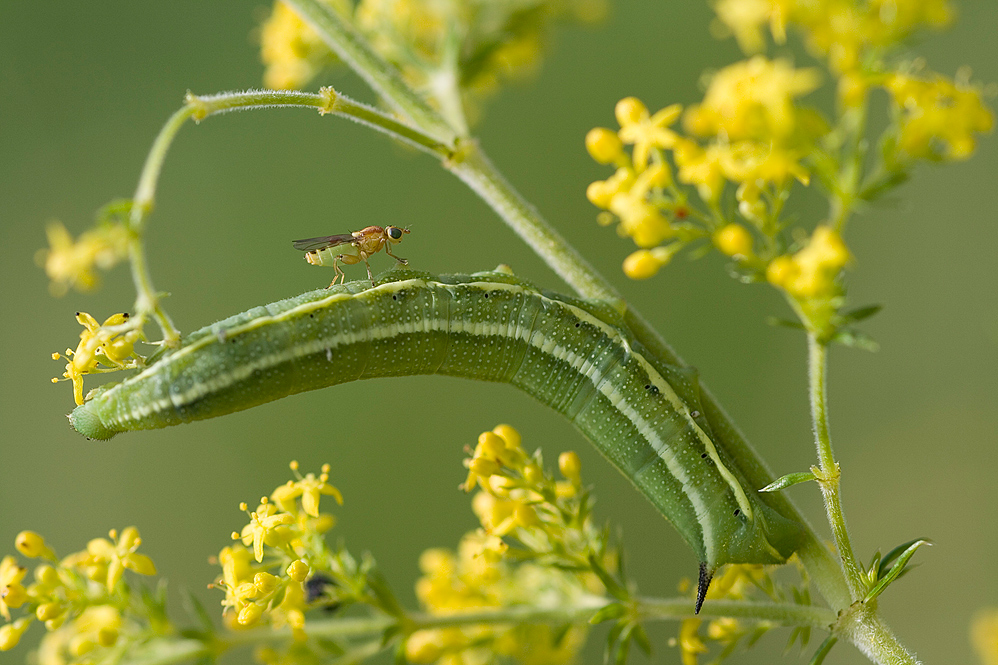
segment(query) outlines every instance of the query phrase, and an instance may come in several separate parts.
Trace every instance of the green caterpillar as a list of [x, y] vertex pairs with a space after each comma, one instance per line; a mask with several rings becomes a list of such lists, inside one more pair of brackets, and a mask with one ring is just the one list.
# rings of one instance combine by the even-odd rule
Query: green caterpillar
[[660, 363], [632, 338], [619, 313], [606, 305], [545, 292], [504, 272], [436, 276], [396, 270], [373, 287], [367, 282], [352, 282], [252, 309], [200, 330], [138, 374], [100, 392], [68, 417], [76, 430], [91, 439], [108, 439], [122, 431], [164, 427], [227, 414], [293, 394], [364, 378], [437, 373], [512, 384], [565, 416], [673, 523], [701, 560], [698, 611], [714, 570], [724, 563], [776, 563], [784, 561], [797, 547], [802, 529], [761, 501], [731, 457], [714, 440], [699, 401], [699, 389], [694, 371]]

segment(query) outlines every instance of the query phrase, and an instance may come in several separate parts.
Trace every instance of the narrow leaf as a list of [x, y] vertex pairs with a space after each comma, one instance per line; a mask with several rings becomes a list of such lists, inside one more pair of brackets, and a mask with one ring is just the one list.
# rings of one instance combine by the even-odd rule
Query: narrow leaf
[[879, 350], [879, 344], [869, 335], [860, 331], [851, 329], [845, 329], [838, 331], [829, 341], [865, 351], [875, 352]]
[[879, 312], [883, 309], [883, 305], [876, 304], [857, 308], [842, 313], [843, 318], [851, 322], [857, 322], [871, 317]]
[[893, 582], [902, 574], [908, 562], [914, 554], [917, 549], [923, 545], [927, 544], [931, 545], [931, 541], [920, 539], [915, 541], [908, 547], [904, 551], [897, 559], [895, 563], [879, 582], [868, 592], [864, 599], [864, 602], [869, 602], [873, 600], [878, 596]]
[[590, 624], [595, 625], [605, 621], [619, 618], [625, 614], [627, 610], [625, 606], [621, 603], [611, 603], [598, 610], [589, 620]]
[[797, 484], [810, 481], [815, 480], [815, 475], [811, 472], [798, 472], [785, 475], [759, 490], [759, 492], [774, 492], [782, 490]]
[[181, 587], [180, 590], [182, 596], [183, 606], [190, 616], [195, 619], [201, 631], [206, 634], [210, 634], [214, 632], [214, 623], [211, 617], [203, 605], [193, 594], [187, 587]]
[[634, 640], [645, 654], [651, 658], [652, 653], [652, 646], [648, 636], [645, 630], [641, 624], [635, 624], [635, 628], [632, 634]]
[[897, 546], [888, 552], [881, 560], [878, 567], [877, 579], [882, 578], [887, 571], [889, 565], [910, 547], [919, 541], [928, 541], [928, 539], [923, 538], [919, 539], [915, 539]]
[[590, 554], [588, 558], [593, 572], [597, 575], [609, 594], [618, 600], [625, 601], [629, 598], [629, 594], [602, 566], [594, 554]]
[[821, 665], [825, 658], [837, 641], [838, 638], [833, 635], [829, 635], [820, 646], [810, 661], [808, 665]]

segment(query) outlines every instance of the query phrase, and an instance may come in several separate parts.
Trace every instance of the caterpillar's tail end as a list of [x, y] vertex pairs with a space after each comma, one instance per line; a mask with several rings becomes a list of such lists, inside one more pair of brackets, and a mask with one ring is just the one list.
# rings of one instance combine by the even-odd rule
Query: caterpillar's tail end
[[699, 614], [707, 594], [708, 588], [713, 576], [713, 571], [709, 570], [706, 563], [700, 562], [697, 595], [695, 606], [695, 614]]
[[68, 415], [71, 426], [78, 432], [89, 439], [103, 440], [107, 440], [116, 435], [120, 431], [109, 428], [100, 420], [99, 416], [90, 409], [86, 403], [75, 408], [72, 413]]

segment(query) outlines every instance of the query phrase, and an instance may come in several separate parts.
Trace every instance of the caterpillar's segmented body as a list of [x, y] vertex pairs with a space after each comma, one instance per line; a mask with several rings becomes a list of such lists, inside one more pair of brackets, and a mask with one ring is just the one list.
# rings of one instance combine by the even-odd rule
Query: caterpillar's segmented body
[[70, 414], [73, 427], [89, 438], [105, 439], [127, 430], [158, 428], [226, 414], [300, 392], [364, 378], [401, 375], [442, 374], [513, 384], [565, 416], [668, 517], [699, 556], [707, 575], [723, 563], [780, 563], [795, 550], [801, 530], [761, 501], [729, 455], [715, 443], [699, 403], [699, 391], [693, 371], [659, 363], [632, 339], [620, 316], [609, 307], [536, 290], [535, 286], [502, 272], [434, 277], [402, 270], [391, 274], [375, 287], [366, 282], [353, 282], [252, 309], [191, 334], [181, 348], [170, 352], [138, 374], [103, 391]]

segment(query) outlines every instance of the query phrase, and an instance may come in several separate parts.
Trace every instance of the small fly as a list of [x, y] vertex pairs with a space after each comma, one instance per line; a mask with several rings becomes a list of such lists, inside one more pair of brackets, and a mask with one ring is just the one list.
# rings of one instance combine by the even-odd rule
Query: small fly
[[333, 287], [339, 281], [345, 282], [345, 275], [338, 264], [352, 265], [363, 261], [367, 268], [368, 276], [374, 286], [373, 276], [368, 260], [370, 256], [384, 249], [387, 254], [403, 265], [408, 265], [408, 260], [391, 254], [391, 246], [400, 242], [404, 234], [408, 234], [410, 229], [394, 226], [369, 226], [361, 230], [346, 234], [319, 237], [293, 241], [293, 248], [306, 252], [305, 257], [306, 261], [313, 265], [334, 267], [336, 274], [329, 287]]

